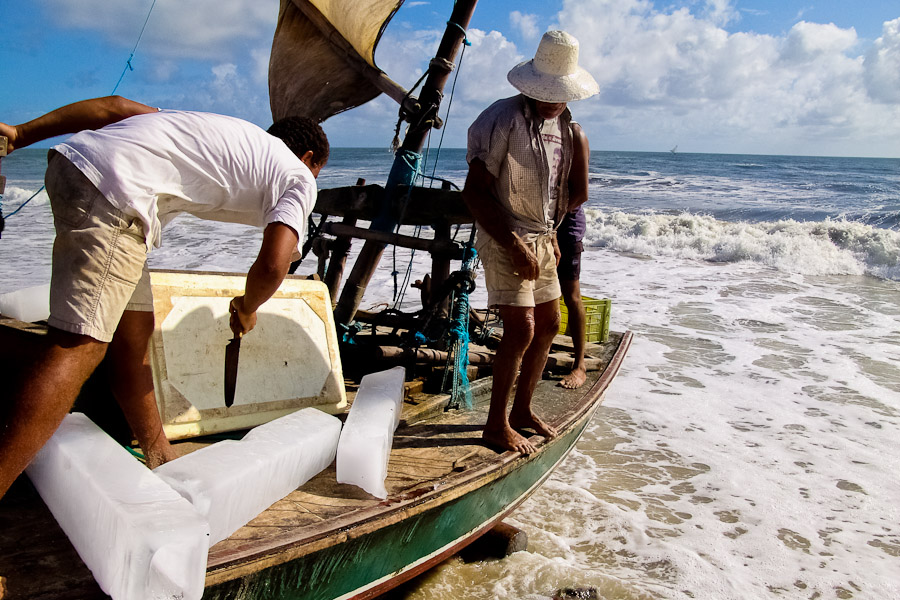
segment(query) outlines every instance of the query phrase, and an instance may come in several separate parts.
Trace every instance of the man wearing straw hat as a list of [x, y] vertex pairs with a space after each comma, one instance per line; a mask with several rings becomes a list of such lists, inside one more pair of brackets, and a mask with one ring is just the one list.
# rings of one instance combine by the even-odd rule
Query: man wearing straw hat
[[[559, 301], [561, 290], [556, 270], [560, 254], [555, 233], [565, 214], [587, 199], [587, 141], [583, 131], [573, 122], [566, 103], [591, 97], [600, 90], [590, 73], [578, 66], [578, 40], [564, 31], [545, 32], [533, 60], [516, 65], [506, 78], [522, 94], [495, 102], [478, 117], [468, 131], [468, 172], [463, 197], [479, 226], [477, 247], [484, 265], [489, 306], [498, 306], [505, 331], [494, 361], [494, 380], [490, 409], [483, 436], [487, 442], [506, 449], [529, 454], [536, 447], [518, 431], [529, 429], [551, 439], [558, 432], [533, 412], [530, 404], [560, 322]], [[507, 404], [518, 373], [519, 377], [512, 409], [507, 417]]]

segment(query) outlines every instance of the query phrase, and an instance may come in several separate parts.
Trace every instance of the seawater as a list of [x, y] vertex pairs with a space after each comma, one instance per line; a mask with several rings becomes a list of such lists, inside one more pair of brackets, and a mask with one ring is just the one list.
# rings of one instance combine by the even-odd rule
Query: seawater
[[[402, 588], [393, 596], [415, 599], [461, 598], [542, 599], [565, 587], [595, 587], [602, 598], [633, 599], [900, 598], [900, 334], [900, 160], [647, 153], [592, 152], [582, 288], [586, 296], [612, 298], [612, 328], [636, 334], [629, 356], [581, 441], [555, 473], [509, 520], [529, 533], [529, 549], [502, 560], [466, 564], [454, 558]], [[164, 246], [150, 255], [152, 267], [242, 271], [250, 266], [262, 236], [252, 229], [179, 217], [164, 232]], [[43, 193], [9, 221], [0, 243], [0, 293], [48, 281], [53, 222]], [[392, 157], [385, 149], [337, 149], [319, 179], [320, 188], [353, 184], [359, 178], [382, 185]], [[362, 306], [394, 305], [395, 271], [397, 289], [428, 272], [426, 256], [388, 248]], [[3, 173], [9, 177], [4, 205], [6, 215], [40, 187], [45, 151], [25, 149], [3, 160]], [[464, 152], [444, 149], [434, 173], [461, 186], [465, 177]], [[309, 256], [298, 272], [314, 272], [317, 258]], [[417, 293], [408, 293], [399, 305], [414, 309]], [[485, 295], [477, 288], [472, 303], [484, 307]], [[431, 175], [436, 152], [430, 152], [426, 172]]]

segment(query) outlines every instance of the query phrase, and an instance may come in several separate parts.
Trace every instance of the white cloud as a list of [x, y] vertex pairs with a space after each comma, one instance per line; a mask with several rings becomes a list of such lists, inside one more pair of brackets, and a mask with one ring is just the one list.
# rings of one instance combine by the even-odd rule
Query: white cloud
[[723, 26], [740, 18], [740, 14], [733, 4], [732, 0], [706, 0], [706, 16], [714, 23], [720, 26]]
[[[859, 42], [855, 29], [842, 29], [832, 24], [798, 23], [784, 36], [726, 32], [712, 14], [693, 15], [687, 8], [664, 11], [643, 0], [567, 0], [559, 17], [560, 25], [581, 40], [581, 63], [601, 82], [601, 96], [572, 105], [573, 111], [603, 145], [592, 142], [594, 148], [655, 150], [677, 142], [685, 150], [729, 152], [866, 154], [899, 155], [900, 149], [900, 103], [896, 100], [900, 27], [886, 23], [884, 35], [865, 59], [853, 53]], [[891, 103], [874, 104], [869, 96]]]
[[[263, 39], [271, 40], [278, 14], [278, 0], [192, 0], [188, 2], [156, 2], [140, 43], [140, 52], [154, 56], [183, 59], [230, 59], [245, 51], [247, 44], [256, 45]], [[131, 48], [136, 41], [152, 3], [117, 0], [41, 0], [46, 13], [62, 27], [95, 31], [115, 42]]]
[[867, 54], [864, 62], [865, 72], [865, 80], [868, 92], [871, 98], [878, 102], [895, 105], [900, 104], [900, 18], [884, 23], [882, 37], [877, 39]]
[[519, 32], [522, 37], [526, 39], [533, 39], [537, 37], [540, 32], [537, 25], [538, 19], [537, 15], [531, 14], [524, 14], [519, 11], [512, 11], [509, 16], [510, 22]]
[[842, 29], [832, 24], [818, 24], [801, 21], [792, 27], [786, 38], [784, 45], [783, 57], [788, 60], [804, 63], [810, 62], [822, 57], [836, 57], [851, 49], [857, 42], [857, 36], [854, 28]]
[[252, 77], [255, 82], [267, 85], [268, 79], [268, 69], [271, 50], [271, 43], [269, 45], [251, 50], [250, 55], [252, 62]]
[[[900, 156], [900, 18], [885, 23], [881, 37], [867, 47], [852, 29], [800, 20], [783, 36], [727, 31], [723, 26], [740, 18], [735, 0], [694, 0], [663, 4], [649, 0], [564, 0], [558, 14], [510, 13], [510, 22], [524, 38], [537, 37], [540, 18], [570, 32], [580, 40], [581, 62], [601, 84], [601, 95], [572, 105], [573, 111], [588, 131], [594, 149], [627, 150], [667, 149], [676, 143], [685, 151], [841, 154]], [[262, 123], [268, 119], [266, 75], [269, 50], [278, 8], [278, 0], [196, 0], [189, 3], [159, 2], [154, 9], [135, 61], [136, 72], [126, 75], [126, 93], [139, 92], [138, 98], [155, 104], [224, 112]], [[516, 93], [506, 80], [508, 69], [527, 58], [504, 33], [470, 28], [467, 35], [473, 45], [467, 48], [454, 98], [446, 144], [464, 146], [467, 126], [490, 102]], [[131, 49], [150, 3], [119, 0], [40, 0], [47, 13], [64, 26], [98, 32], [98, 36]], [[389, 28], [377, 54], [378, 64], [401, 85], [411, 86], [423, 72], [439, 41], [441, 30], [405, 31], [403, 36], [393, 36]], [[384, 97], [328, 122], [328, 133], [346, 144], [389, 144], [397, 116], [397, 105]], [[442, 113], [448, 104], [452, 76], [448, 83]]]

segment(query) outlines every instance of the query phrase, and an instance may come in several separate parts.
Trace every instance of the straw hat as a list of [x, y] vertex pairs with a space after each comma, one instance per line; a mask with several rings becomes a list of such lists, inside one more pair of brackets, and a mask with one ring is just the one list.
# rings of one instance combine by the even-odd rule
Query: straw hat
[[548, 31], [543, 36], [536, 52], [534, 59], [521, 63], [509, 71], [507, 78], [514, 87], [530, 98], [544, 102], [552, 103], [569, 102], [587, 98], [599, 93], [599, 86], [592, 76], [584, 69], [578, 66], [579, 43], [576, 38], [563, 31]]

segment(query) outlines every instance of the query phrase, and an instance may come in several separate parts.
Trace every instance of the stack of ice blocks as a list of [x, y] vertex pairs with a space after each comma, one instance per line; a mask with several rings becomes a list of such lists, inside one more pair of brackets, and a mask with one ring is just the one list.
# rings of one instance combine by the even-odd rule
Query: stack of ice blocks
[[189, 501], [209, 522], [211, 545], [225, 539], [260, 513], [326, 468], [334, 460], [341, 429], [340, 420], [315, 408], [306, 408], [251, 430], [241, 441], [225, 440], [178, 458], [155, 469], [155, 473]]
[[405, 367], [396, 367], [389, 370], [364, 376], [341, 433], [337, 454], [336, 472], [338, 482], [356, 485], [372, 495], [382, 499], [387, 497], [385, 482], [394, 432], [399, 424], [404, 389]]
[[75, 413], [66, 416], [62, 424], [25, 471], [103, 591], [116, 600], [130, 600], [139, 598], [196, 600], [202, 598], [209, 542], [207, 521], [183, 498], [138, 461], [83, 414]]

